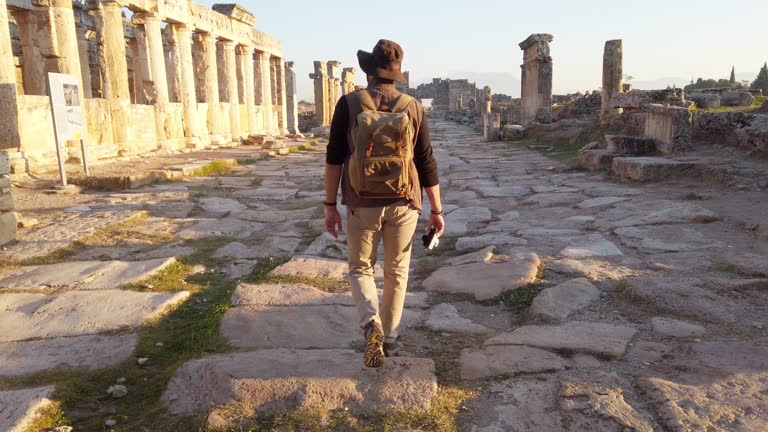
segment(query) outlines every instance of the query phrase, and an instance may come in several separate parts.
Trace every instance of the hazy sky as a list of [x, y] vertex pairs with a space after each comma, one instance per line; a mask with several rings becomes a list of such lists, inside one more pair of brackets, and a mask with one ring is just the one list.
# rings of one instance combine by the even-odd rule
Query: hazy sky
[[308, 76], [314, 60], [340, 60], [345, 68], [351, 66], [358, 68], [358, 83], [365, 83], [354, 56], [358, 49], [370, 50], [381, 37], [399, 42], [405, 50], [404, 69], [411, 72], [412, 84], [427, 81], [432, 77], [461, 78], [473, 71], [473, 78], [481, 80], [484, 74], [510, 74], [507, 81], [495, 85], [518, 95], [522, 53], [517, 44], [533, 32], [554, 34], [551, 52], [554, 59], [554, 92], [558, 94], [600, 87], [603, 45], [606, 40], [619, 38], [624, 40], [624, 70], [639, 83], [669, 78], [690, 80], [691, 76], [727, 78], [733, 64], [740, 78], [743, 73], [756, 74], [768, 57], [768, 0], [612, 0], [484, 0], [480, 1], [428, 0], [358, 2], [346, 0], [240, 0], [241, 4], [257, 16], [256, 27], [281, 39], [285, 58], [296, 62], [299, 98], [312, 98], [312, 83]]

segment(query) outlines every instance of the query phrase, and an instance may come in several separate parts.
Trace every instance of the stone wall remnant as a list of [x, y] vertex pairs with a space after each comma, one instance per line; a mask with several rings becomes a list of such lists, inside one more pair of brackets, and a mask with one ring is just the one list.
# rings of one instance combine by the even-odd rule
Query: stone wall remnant
[[286, 100], [287, 131], [291, 134], [300, 134], [298, 122], [298, 101], [296, 85], [296, 75], [294, 69], [293, 71], [294, 62], [290, 61], [285, 63]]
[[619, 93], [623, 91], [623, 44], [622, 40], [610, 40], [605, 43], [603, 59], [603, 70], [601, 100], [601, 111], [600, 118], [603, 123], [609, 120], [609, 116], [621, 114], [621, 108], [611, 108], [611, 99], [615, 93]]
[[669, 154], [678, 153], [686, 149], [690, 144], [692, 131], [691, 126], [691, 113], [687, 108], [679, 107], [666, 106], [658, 104], [652, 104], [647, 107], [647, 117], [645, 125], [645, 137], [655, 139], [657, 142], [656, 150], [663, 154]]
[[314, 72], [308, 76], [314, 80], [314, 90], [315, 108], [316, 122], [318, 126], [330, 126], [331, 116], [329, 101], [330, 99], [329, 92], [330, 94], [327, 63], [320, 61], [314, 61]]
[[675, 106], [685, 106], [684, 89], [676, 88], [667, 88], [669, 89], [651, 90], [635, 90], [614, 94], [610, 103], [610, 108], [639, 109], [643, 109], [652, 104], [667, 104]]
[[11, 162], [9, 152], [5, 151], [0, 151], [0, 246], [16, 239], [17, 222], [14, 210], [14, 202], [12, 194], [12, 184], [10, 178], [10, 174]]
[[0, 136], [0, 149], [12, 150], [13, 169], [43, 170], [56, 165], [53, 128], [45, 85], [46, 73], [53, 72], [75, 75], [79, 81], [89, 153], [92, 158], [107, 158], [140, 154], [162, 149], [170, 151], [240, 140], [250, 134], [285, 132], [287, 122], [285, 81], [280, 41], [253, 28], [255, 16], [236, 4], [218, 4], [209, 9], [187, 0], [100, 0], [89, 2], [17, 2], [0, 4], [0, 71], [0, 108], [4, 119]]
[[754, 155], [762, 157], [768, 157], [768, 115], [762, 114], [755, 114], [736, 111], [713, 113], [697, 112], [693, 114], [693, 135], [697, 140], [706, 141], [723, 142], [745, 150]]
[[344, 68], [342, 72], [342, 95], [346, 95], [355, 91], [355, 77], [356, 69], [352, 67]]
[[524, 60], [521, 66], [522, 71], [521, 98], [521, 121], [523, 126], [535, 123], [552, 123], [552, 90], [553, 64], [549, 45], [553, 40], [553, 36], [549, 34], [533, 34], [518, 45], [524, 52]]

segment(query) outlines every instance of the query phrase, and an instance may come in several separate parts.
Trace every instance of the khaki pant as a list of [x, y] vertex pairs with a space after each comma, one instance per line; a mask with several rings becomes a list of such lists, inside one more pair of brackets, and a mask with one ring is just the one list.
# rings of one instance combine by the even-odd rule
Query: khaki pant
[[[402, 314], [408, 280], [412, 241], [418, 220], [418, 212], [407, 205], [398, 204], [385, 207], [348, 209], [348, 211], [349, 277], [353, 297], [357, 306], [361, 328], [373, 320], [382, 325], [386, 341], [391, 343], [396, 338]], [[384, 287], [380, 308], [378, 294], [374, 280], [374, 268], [379, 241], [383, 239], [384, 246]]]

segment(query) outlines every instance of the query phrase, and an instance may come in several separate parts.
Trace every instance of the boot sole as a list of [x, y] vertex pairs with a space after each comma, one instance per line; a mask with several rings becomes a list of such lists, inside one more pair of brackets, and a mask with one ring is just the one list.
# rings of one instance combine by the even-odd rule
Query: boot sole
[[383, 350], [384, 336], [379, 333], [373, 333], [368, 337], [364, 354], [364, 366], [371, 368], [377, 368], [382, 366], [384, 361], [384, 354]]

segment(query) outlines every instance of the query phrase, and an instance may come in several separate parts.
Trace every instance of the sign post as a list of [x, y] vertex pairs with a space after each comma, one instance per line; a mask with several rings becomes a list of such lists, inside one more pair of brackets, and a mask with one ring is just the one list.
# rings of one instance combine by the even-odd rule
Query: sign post
[[84, 138], [84, 119], [79, 81], [75, 76], [66, 74], [48, 73], [47, 80], [54, 130], [61, 183], [64, 187], [68, 183], [65, 169], [66, 151], [62, 147], [68, 140], [77, 140], [81, 141], [82, 160], [86, 176], [90, 175], [86, 155], [86, 146]]

